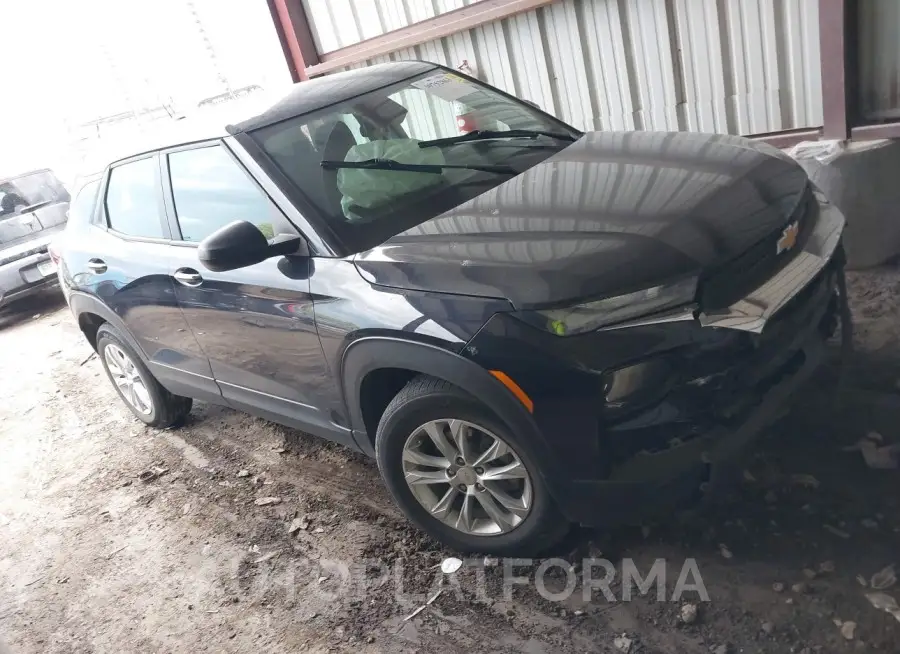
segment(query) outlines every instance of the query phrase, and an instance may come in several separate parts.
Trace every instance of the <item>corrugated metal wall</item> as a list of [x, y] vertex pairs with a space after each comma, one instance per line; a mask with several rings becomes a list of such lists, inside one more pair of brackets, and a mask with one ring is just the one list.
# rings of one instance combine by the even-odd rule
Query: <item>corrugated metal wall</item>
[[329, 52], [435, 16], [474, 3], [479, 0], [302, 0], [312, 24], [317, 47], [320, 52]]
[[896, 0], [865, 0], [859, 3], [860, 47], [860, 77], [861, 109], [865, 117], [874, 120], [900, 118], [900, 41], [897, 37], [900, 32], [900, 3]]
[[[552, 5], [392, 54], [376, 61], [423, 59], [455, 67], [467, 60], [478, 77], [517, 96], [536, 102], [546, 110], [584, 130], [680, 130], [748, 134], [822, 125], [822, 108], [818, 29], [818, 3], [814, 0], [564, 0]], [[305, 0], [321, 51], [330, 51], [449, 11], [478, 0]]]

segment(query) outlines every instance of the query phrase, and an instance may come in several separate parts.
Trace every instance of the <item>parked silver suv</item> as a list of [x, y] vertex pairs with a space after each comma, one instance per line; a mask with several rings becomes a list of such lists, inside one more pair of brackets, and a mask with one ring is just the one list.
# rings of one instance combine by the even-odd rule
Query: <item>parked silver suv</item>
[[70, 195], [52, 171], [44, 169], [0, 180], [0, 307], [57, 283], [56, 265], [47, 249], [51, 241], [63, 229], [67, 221]]

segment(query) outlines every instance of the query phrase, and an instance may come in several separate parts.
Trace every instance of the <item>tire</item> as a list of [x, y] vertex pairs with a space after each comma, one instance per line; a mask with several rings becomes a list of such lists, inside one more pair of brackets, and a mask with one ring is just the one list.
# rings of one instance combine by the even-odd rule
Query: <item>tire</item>
[[[101, 362], [108, 378], [124, 403], [139, 420], [152, 427], [165, 428], [177, 425], [190, 413], [193, 399], [175, 395], [162, 387], [146, 366], [141, 358], [117, 331], [106, 322], [97, 331], [97, 351]], [[135, 403], [134, 396], [128, 397], [122, 387], [116, 380], [119, 371], [126, 370], [128, 362], [135, 368], [132, 374], [139, 378], [146, 392], [139, 395], [140, 400]], [[119, 366], [118, 370], [112, 370], [108, 355], [114, 362], [113, 366]], [[142, 404], [150, 405], [144, 410], [138, 407]]]
[[[378, 466], [392, 496], [407, 517], [430, 536], [460, 552], [475, 552], [503, 556], [530, 556], [540, 554], [560, 541], [571, 526], [558, 509], [545, 484], [529, 444], [516, 437], [489, 408], [461, 389], [443, 380], [421, 375], [411, 380], [393, 399], [384, 412], [377, 430], [375, 447]], [[433, 481], [429, 467], [420, 468], [429, 481], [417, 486], [414, 492], [406, 477], [416, 479], [418, 472], [409, 468], [419, 462], [405, 460], [435, 443], [421, 428], [427, 424], [446, 426], [442, 434], [452, 434], [453, 425], [462, 425], [473, 438], [482, 443], [501, 441], [512, 449], [497, 465], [515, 465], [515, 458], [527, 473], [527, 480], [514, 480], [470, 485], [474, 471], [486, 472], [497, 471], [486, 464], [478, 468], [435, 465], [430, 457], [424, 465], [435, 467], [435, 474], [448, 476], [453, 473], [452, 481]], [[514, 527], [497, 519], [491, 528], [491, 518], [483, 504], [487, 495], [495, 496], [496, 484], [526, 485], [530, 480], [530, 508]], [[458, 528], [463, 508], [449, 510], [441, 517], [451, 491], [453, 507], [470, 500], [475, 508], [467, 516], [482, 516], [468, 523], [474, 527], [480, 522], [486, 527], [468, 530]], [[429, 510], [417, 496], [430, 495], [425, 501], [430, 502], [442, 498]], [[447, 451], [437, 460], [448, 461], [451, 451]], [[469, 460], [477, 459], [479, 450], [474, 448]], [[488, 533], [495, 526], [505, 531]], [[409, 445], [417, 452], [410, 453]], [[422, 485], [430, 490], [422, 492]]]

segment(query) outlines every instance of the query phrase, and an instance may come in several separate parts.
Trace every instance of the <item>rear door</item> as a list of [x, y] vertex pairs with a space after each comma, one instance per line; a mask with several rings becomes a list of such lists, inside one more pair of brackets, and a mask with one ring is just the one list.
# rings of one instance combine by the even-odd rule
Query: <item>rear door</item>
[[122, 162], [111, 168], [100, 191], [101, 201], [88, 230], [76, 230], [66, 240], [66, 265], [77, 267], [69, 272], [76, 281], [77, 288], [96, 296], [120, 318], [148, 358], [152, 372], [170, 391], [203, 399], [220, 399], [220, 394], [213, 380], [209, 364], [196, 342], [178, 305], [169, 271], [171, 233], [165, 216], [158, 155], [152, 154]]
[[296, 230], [224, 145], [219, 141], [167, 151], [163, 164], [167, 206], [173, 238], [180, 239], [180, 247], [174, 247], [169, 271], [175, 280], [175, 293], [194, 334], [209, 359], [213, 375], [228, 402], [238, 408], [291, 425], [332, 440], [353, 445], [350, 430], [335, 425], [323, 399], [334, 393], [317, 332], [309, 286], [311, 258], [278, 257], [238, 270], [216, 273], [202, 267], [196, 254], [199, 242], [217, 229], [235, 220], [248, 220], [257, 226], [269, 239], [278, 234], [298, 234]]

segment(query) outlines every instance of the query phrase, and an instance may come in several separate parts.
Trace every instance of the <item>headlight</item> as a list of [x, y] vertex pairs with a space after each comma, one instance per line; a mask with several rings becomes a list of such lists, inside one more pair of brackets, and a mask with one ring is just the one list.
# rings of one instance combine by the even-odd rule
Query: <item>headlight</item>
[[528, 312], [518, 315], [534, 325], [559, 336], [568, 336], [592, 331], [604, 326], [648, 315], [679, 306], [691, 303], [695, 297], [697, 282], [696, 277], [672, 284], [657, 286], [636, 292], [577, 305], [568, 308]]

